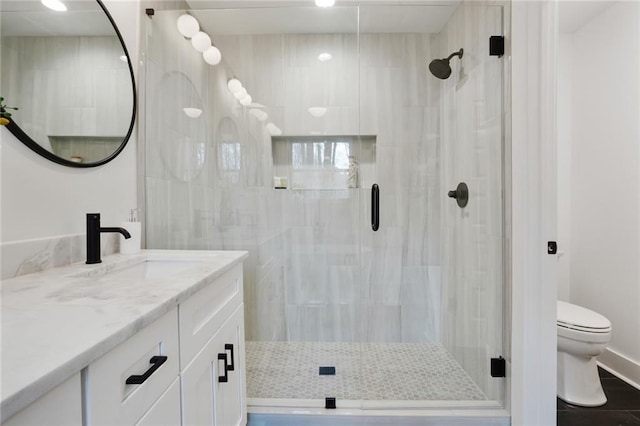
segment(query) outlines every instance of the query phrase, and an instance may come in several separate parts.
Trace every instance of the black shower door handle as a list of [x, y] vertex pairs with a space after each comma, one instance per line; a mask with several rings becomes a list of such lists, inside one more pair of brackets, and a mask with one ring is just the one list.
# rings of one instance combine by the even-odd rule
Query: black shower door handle
[[373, 231], [378, 231], [380, 218], [379, 208], [380, 194], [379, 187], [377, 184], [373, 184], [371, 190], [371, 223]]

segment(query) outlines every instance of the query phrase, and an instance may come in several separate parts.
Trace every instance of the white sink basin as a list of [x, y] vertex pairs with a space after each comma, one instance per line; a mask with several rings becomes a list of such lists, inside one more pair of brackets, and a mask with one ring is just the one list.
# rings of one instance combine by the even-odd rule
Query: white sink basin
[[97, 266], [93, 265], [89, 269], [69, 275], [70, 278], [99, 278], [135, 280], [156, 280], [176, 275], [187, 271], [203, 264], [207, 260], [202, 258], [185, 256], [186, 257], [177, 257], [143, 258], [133, 262], [128, 262], [104, 263]]
[[203, 263], [195, 261], [161, 260], [146, 260], [144, 262], [112, 271], [107, 272], [102, 275], [110, 278], [121, 279], [154, 280], [164, 278], [184, 272]]

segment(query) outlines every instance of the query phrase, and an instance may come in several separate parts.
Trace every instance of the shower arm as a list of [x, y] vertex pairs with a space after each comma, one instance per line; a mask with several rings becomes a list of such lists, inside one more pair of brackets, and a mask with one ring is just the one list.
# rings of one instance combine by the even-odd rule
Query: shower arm
[[448, 61], [455, 56], [459, 56], [459, 58], [462, 58], [463, 56], [463, 50], [462, 48], [457, 52], [455, 52], [448, 56], [446, 60]]

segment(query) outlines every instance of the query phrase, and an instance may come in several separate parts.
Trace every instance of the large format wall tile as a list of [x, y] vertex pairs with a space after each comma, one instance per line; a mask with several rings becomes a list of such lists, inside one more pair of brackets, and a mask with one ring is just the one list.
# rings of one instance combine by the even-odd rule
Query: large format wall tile
[[[27, 37], [2, 37], [2, 65], [3, 81], [8, 82], [3, 89], [3, 95], [11, 105], [18, 105], [20, 110], [14, 114], [20, 125], [32, 138], [43, 146], [50, 148], [49, 136], [124, 136], [130, 127], [132, 102], [131, 79], [127, 65], [119, 59], [123, 53], [121, 43], [116, 36], [50, 37], [31, 36]], [[91, 150], [85, 142], [82, 151], [92, 156]]]

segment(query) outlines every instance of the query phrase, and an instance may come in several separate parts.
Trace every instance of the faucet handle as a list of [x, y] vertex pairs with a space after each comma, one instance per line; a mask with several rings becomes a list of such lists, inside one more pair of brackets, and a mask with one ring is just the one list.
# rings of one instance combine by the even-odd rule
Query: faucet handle
[[100, 248], [100, 213], [86, 213], [86, 230], [87, 264], [101, 263]]

